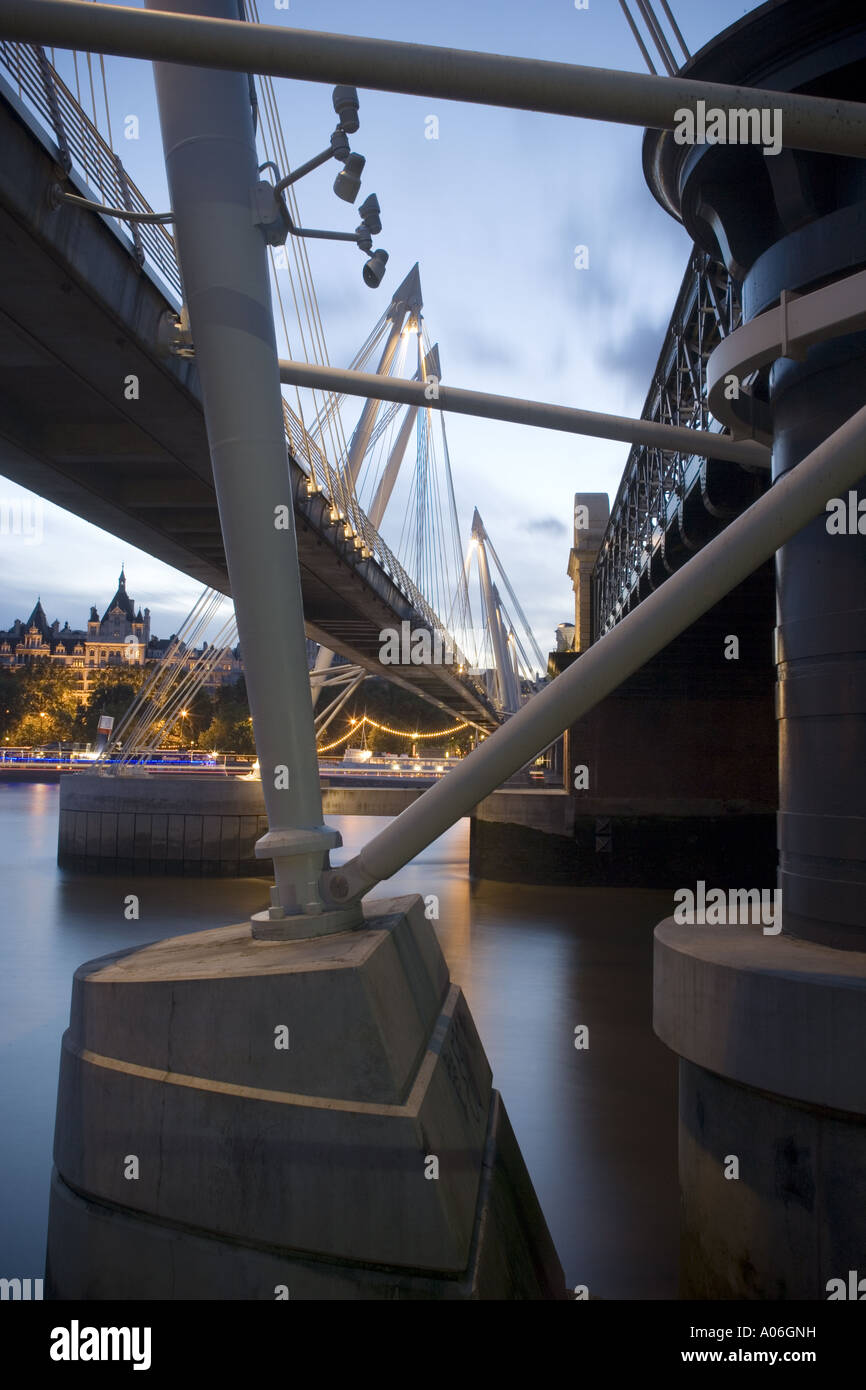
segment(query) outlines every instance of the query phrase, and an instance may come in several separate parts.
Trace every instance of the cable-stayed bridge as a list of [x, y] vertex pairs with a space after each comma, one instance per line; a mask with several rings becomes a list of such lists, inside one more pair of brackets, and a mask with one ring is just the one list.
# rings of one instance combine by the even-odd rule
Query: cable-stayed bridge
[[[680, 66], [650, 0], [638, 4], [668, 76], [659, 78], [625, 0], [620, 3], [651, 70], [638, 74], [244, 23], [256, 0], [147, 0], [143, 11], [67, 0], [0, 0], [0, 26], [13, 37], [153, 60], [175, 236], [189, 319], [167, 324], [168, 352], [196, 349], [223, 540], [247, 671], [268, 825], [254, 851], [275, 866], [269, 906], [239, 926], [184, 935], [80, 968], [63, 1051], [48, 1250], [52, 1297], [227, 1297], [306, 1297], [563, 1298], [565, 1282], [460, 990], [452, 985], [422, 901], [368, 898], [562, 732], [587, 749], [563, 804], [588, 806], [629, 727], [654, 805], [688, 739], [701, 792], [731, 764], [731, 740], [741, 735], [737, 790], [753, 767], [749, 700], [717, 698], [718, 670], [740, 656], [716, 643], [716, 669], [698, 667], [701, 699], [678, 698], [663, 678], [605, 729], [611, 696], [691, 631], [772, 560], [777, 602], [778, 887], [768, 920], [762, 889], [740, 889], [748, 846], [726, 836], [725, 889], [710, 889], [692, 805], [674, 845], [644, 835], [638, 856], [672, 883], [698, 879], [655, 933], [654, 1031], [678, 1057], [683, 1289], [696, 1298], [833, 1298], [864, 1240], [863, 1202], [850, 1174], [863, 1171], [864, 566], [860, 516], [866, 424], [866, 273], [863, 269], [866, 29], [843, 0], [771, 0], [690, 56], [666, 0], [660, 3], [687, 60]], [[324, 821], [293, 528], [277, 534], [266, 508], [287, 493], [284, 383], [424, 407], [431, 348], [417, 344], [407, 380], [389, 376], [403, 328], [384, 326], [378, 374], [328, 368], [322, 345], [279, 360], [265, 248], [275, 231], [302, 232], [278, 144], [260, 166], [251, 101], [257, 72], [646, 126], [643, 169], [657, 199], [742, 289], [740, 306], [708, 261], [681, 299], [641, 421], [442, 387], [437, 407], [610, 437], [636, 445], [597, 570], [597, 641], [348, 860], [330, 865], [340, 834]], [[158, 459], [110, 413], [113, 363], [100, 333], [112, 322], [125, 352], [129, 323], [158, 305], [128, 276], [128, 246], [102, 271], [99, 321], [82, 308], [77, 352], [59, 352], [76, 319], [64, 310], [54, 343], [67, 375], [59, 439], [47, 419], [32, 418], [30, 452], [55, 474], [69, 452], [84, 460], [87, 413], [75, 414], [74, 371], [104, 410], [92, 435], [92, 494]], [[305, 449], [292, 505], [307, 527], [297, 493], [322, 501], [352, 555], [380, 560], [356, 506], [364, 459], [386, 414], [370, 403], [349, 440], [326, 408], [317, 432], [298, 415]], [[41, 197], [49, 183], [12, 148], [3, 234], [18, 254], [29, 207], [51, 308], [82, 285], [90, 234], [61, 219], [61, 256]], [[43, 401], [54, 400], [43, 337], [8, 333], [10, 437], [37, 403], [25, 369], [43, 373]], [[488, 568], [495, 554], [477, 514], [474, 529], [503, 709], [520, 702], [509, 675], [507, 611]], [[344, 136], [354, 131], [351, 88], [335, 89], [340, 126], [311, 168], [343, 152], [342, 189], [358, 182]], [[385, 253], [371, 251], [379, 215], [369, 201], [353, 240], [370, 254], [364, 279], [379, 284]], [[196, 405], [190, 384], [146, 352], [138, 332], [143, 385], [158, 394], [157, 370]], [[67, 141], [45, 57], [38, 63], [61, 169]], [[394, 442], [370, 479], [371, 509], [382, 507], [397, 467]], [[619, 786], [618, 823], [637, 836], [648, 827]], [[166, 846], [173, 819], [156, 806], [144, 837]], [[720, 1157], [743, 1159], [747, 1182], [719, 1183]], [[264, 633], [258, 619], [262, 586], [283, 620]], [[613, 815], [595, 829], [595, 853], [610, 853]], [[593, 749], [581, 722], [598, 712], [604, 739]], [[164, 417], [160, 448], [185, 463]], [[196, 532], [190, 524], [172, 542], [193, 554]], [[303, 312], [313, 343], [319, 330], [312, 296]], [[220, 567], [213, 536], [197, 562]], [[432, 598], [398, 590], [422, 615]], [[804, 1178], [817, 1199], [791, 1207]], [[761, 486], [772, 446], [772, 489]]]
[[[0, 269], [0, 315], [2, 471], [13, 480], [225, 594], [230, 589], [197, 375], [182, 329], [181, 281], [171, 237], [161, 222], [121, 222], [57, 200], [57, 190], [148, 218], [153, 212], [98, 129], [38, 45], [3, 43], [0, 47], [0, 233], [5, 248]], [[470, 628], [458, 596], [439, 580], [441, 557], [427, 552], [434, 535], [427, 493], [419, 491], [411, 577], [361, 506], [354, 483], [368, 452], [383, 436], [359, 424], [365, 443], [346, 460], [338, 406], [326, 398], [311, 428], [287, 401], [283, 401], [307, 634], [347, 660], [414, 690], [460, 721], [490, 730], [500, 718], [445, 622], [449, 617]], [[452, 663], [379, 666], [380, 631], [404, 623], [447, 638], [458, 657]], [[396, 345], [411, 314], [420, 312], [420, 282], [416, 266], [396, 291], [371, 340], [386, 323]], [[370, 509], [380, 523], [388, 497], [380, 487]], [[312, 346], [322, 346], [320, 323]], [[396, 479], [393, 457], [388, 496]], [[267, 607], [279, 596], [263, 595]]]
[[[228, 577], [192, 347], [185, 324], [181, 281], [172, 236], [132, 182], [114, 151], [86, 111], [38, 44], [0, 44], [0, 109], [7, 155], [0, 176], [0, 209], [8, 251], [0, 271], [6, 372], [3, 394], [3, 467], [7, 476], [220, 591], [228, 592]], [[446, 639], [455, 662], [388, 665], [388, 678], [415, 690], [459, 719], [490, 730], [503, 712], [514, 712], [543, 663], [531, 633], [524, 646], [507, 627], [479, 562], [481, 622], [474, 628], [442, 415], [438, 447], [433, 423], [437, 397], [420, 404], [368, 396], [351, 437], [342, 434], [346, 395], [337, 390], [314, 393], [315, 418], [307, 425], [301, 400], [284, 406], [307, 632], [323, 646], [317, 668], [326, 670], [332, 652], [379, 674], [380, 631], [407, 622]], [[715, 458], [672, 449], [666, 441], [633, 443], [593, 575], [593, 634], [599, 636], [758, 495], [766, 484], [766, 458]], [[708, 413], [703, 375], [709, 353], [740, 321], [737, 287], [719, 261], [696, 251], [688, 265], [643, 412], [645, 421], [724, 437]], [[439, 350], [427, 337], [418, 265], [411, 269], [348, 368], [357, 374], [372, 368], [384, 384], [419, 387], [441, 378]], [[303, 245], [291, 240], [296, 263], [292, 286], [302, 351], [327, 362], [327, 350]], [[261, 134], [265, 153], [288, 165], [271, 82], [262, 79]], [[271, 248], [274, 293], [288, 346], [290, 316], [277, 268], [288, 268], [288, 248]], [[395, 554], [380, 533], [391, 499], [401, 502], [403, 519]], [[76, 196], [144, 219], [124, 221], [61, 203], [60, 192]], [[413, 477], [400, 498], [401, 470], [413, 430], [418, 435]]]

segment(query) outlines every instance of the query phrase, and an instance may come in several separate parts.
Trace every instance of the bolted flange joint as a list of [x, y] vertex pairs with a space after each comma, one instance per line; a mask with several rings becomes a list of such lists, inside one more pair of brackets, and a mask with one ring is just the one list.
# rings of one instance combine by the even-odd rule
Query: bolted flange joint
[[[269, 830], [255, 845], [256, 858], [273, 858], [277, 880], [285, 887], [271, 889], [271, 907], [253, 915], [251, 922], [253, 938], [265, 940], [287, 940], [302, 939], [347, 930], [364, 922], [359, 900], [333, 907], [324, 902], [319, 886], [321, 875], [329, 869], [329, 851], [342, 845], [342, 839], [338, 831], [323, 825], [318, 827], [290, 828]], [[286, 882], [294, 899], [286, 902]]]

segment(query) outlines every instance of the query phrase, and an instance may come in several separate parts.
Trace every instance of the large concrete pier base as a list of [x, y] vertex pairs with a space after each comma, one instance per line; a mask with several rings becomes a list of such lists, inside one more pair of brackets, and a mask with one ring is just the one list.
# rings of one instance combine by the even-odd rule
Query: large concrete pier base
[[[61, 867], [92, 873], [274, 878], [272, 863], [255, 857], [255, 843], [269, 830], [261, 781], [240, 775], [139, 773], [119, 774], [77, 771], [60, 775], [58, 842], [58, 862]], [[335, 785], [322, 784], [323, 811], [329, 816], [344, 815], [386, 816], [398, 814], [420, 796], [425, 785], [419, 778], [419, 785], [383, 785], [379, 781], [358, 785], [343, 776]]]
[[70, 1027], [63, 1039], [48, 1240], [47, 1294], [56, 1299], [564, 1299], [565, 1280], [466, 1003], [454, 984], [418, 897], [374, 902], [361, 928], [299, 941], [255, 941], [247, 924], [179, 937], [88, 963], [75, 973]]
[[271, 863], [265, 866], [255, 856], [255, 843], [267, 832], [268, 826], [261, 781], [239, 777], [166, 775], [142, 773], [123, 775], [74, 771], [61, 776], [59, 801], [58, 862], [61, 867], [104, 873], [169, 874], [196, 876], [255, 876], [273, 872]]
[[764, 933], [761, 926], [678, 924], [669, 918], [655, 929], [654, 1026], [659, 1037], [679, 1055], [679, 1169], [681, 1196], [681, 1296], [693, 1299], [824, 1300], [853, 1269], [866, 1278], [866, 954]]

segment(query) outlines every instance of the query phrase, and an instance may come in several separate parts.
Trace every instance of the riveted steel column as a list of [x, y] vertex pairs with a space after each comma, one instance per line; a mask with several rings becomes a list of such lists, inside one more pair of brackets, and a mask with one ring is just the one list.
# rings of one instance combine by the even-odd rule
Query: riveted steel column
[[[791, 539], [777, 554], [777, 715], [779, 723], [779, 870], [786, 932], [833, 946], [862, 950], [866, 925], [866, 801], [866, 534], [866, 522], [857, 505], [866, 495], [866, 475], [837, 498], [837, 504]], [[773, 367], [771, 383], [774, 429], [773, 469], [776, 480], [796, 466], [808, 451], [866, 398], [866, 334], [854, 334], [811, 349], [803, 363], [781, 358]]]
[[[216, 490], [270, 828], [259, 854], [273, 853], [279, 903], [290, 914], [322, 911], [315, 881], [336, 838], [323, 824], [293, 511], [264, 237], [254, 218], [253, 197], [258, 175], [247, 75], [158, 63], [154, 67], [166, 165], [179, 255], [202, 393]], [[147, 0], [148, 7], [236, 20], [236, 0]]]
[[[644, 169], [656, 200], [679, 217], [703, 250], [724, 260], [733, 279], [741, 281], [742, 321], [751, 327], [767, 313], [772, 343], [777, 316], [782, 328], [780, 351], [771, 367], [765, 428], [772, 441], [773, 491], [801, 467], [804, 459], [866, 400], [866, 343], [855, 295], [847, 299], [843, 283], [862, 267], [866, 180], [866, 141], [861, 140], [845, 160], [830, 154], [777, 151], [762, 143], [682, 147], [666, 132], [649, 131], [644, 139]], [[785, 544], [776, 557], [777, 627], [777, 707], [779, 738], [779, 879], [784, 933], [825, 946], [863, 951], [866, 941], [866, 804], [862, 771], [866, 754], [866, 543], [858, 507], [866, 494], [866, 454], [859, 474], [840, 495], [828, 490], [824, 503], [839, 502]], [[866, 29], [862, 14], [842, 0], [825, 0], [819, 7], [778, 0], [733, 25], [686, 64], [689, 79], [735, 76], [746, 82], [760, 71], [762, 83], [817, 91], [832, 99], [861, 89], [866, 71]], [[813, 307], [812, 344], [789, 340], [789, 305], [819, 292], [825, 297]], [[745, 356], [733, 374], [743, 378], [757, 366]], [[745, 342], [756, 348], [760, 335], [752, 332]], [[736, 331], [727, 341], [735, 352]]]

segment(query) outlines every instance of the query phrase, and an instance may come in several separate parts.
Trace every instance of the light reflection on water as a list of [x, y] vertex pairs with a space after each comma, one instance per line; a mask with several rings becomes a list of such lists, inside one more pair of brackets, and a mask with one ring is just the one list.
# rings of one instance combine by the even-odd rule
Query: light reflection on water
[[[652, 891], [528, 886], [468, 881], [469, 822], [462, 821], [373, 895], [436, 894], [439, 900], [438, 934], [454, 979], [463, 987], [557, 1247], [569, 1285], [588, 1284], [591, 1294], [606, 1298], [670, 1298], [676, 1295], [677, 1221], [675, 1061], [651, 1031], [652, 927], [672, 908], [669, 895]], [[0, 901], [3, 905], [0, 940], [0, 1277], [42, 1275], [59, 1047], [68, 1018], [72, 973], [83, 962], [116, 949], [241, 920], [265, 904], [261, 880], [103, 877], [58, 870], [56, 861], [58, 787], [39, 783], [19, 785], [0, 782]], [[346, 845], [332, 860], [348, 857], [386, 821], [380, 818], [331, 817]], [[122, 902], [129, 892], [140, 895], [140, 921], [125, 921]], [[576, 1025], [589, 1026], [589, 1051], [573, 1048]]]

